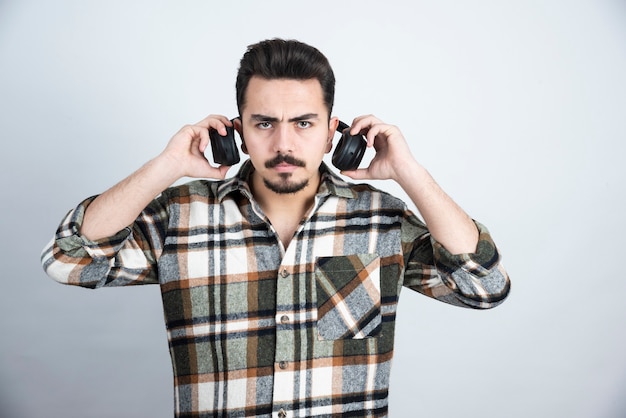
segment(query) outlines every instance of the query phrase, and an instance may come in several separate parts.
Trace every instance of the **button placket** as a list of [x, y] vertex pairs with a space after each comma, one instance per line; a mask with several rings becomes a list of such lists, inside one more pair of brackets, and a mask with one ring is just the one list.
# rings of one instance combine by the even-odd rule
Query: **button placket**
[[277, 308], [275, 319], [276, 329], [276, 345], [274, 365], [275, 371], [274, 378], [273, 397], [276, 407], [281, 409], [273, 413], [274, 417], [284, 418], [288, 416], [294, 416], [290, 413], [287, 413], [284, 408], [280, 408], [280, 406], [293, 399], [294, 383], [294, 375], [290, 371], [291, 362], [295, 359], [293, 336], [294, 331], [293, 327], [299, 312], [294, 312], [294, 308], [297, 304], [296, 296], [293, 291], [294, 285], [291, 265], [287, 264], [278, 266], [276, 277], [278, 282], [276, 284], [277, 290], [276, 300]]
[[[286, 279], [291, 275], [287, 267], [282, 267], [279, 272], [278, 284], [277, 285], [283, 289], [287, 289], [291, 287], [290, 283]], [[277, 312], [277, 324], [283, 325], [287, 325], [291, 323], [293, 318], [291, 314], [283, 312], [284, 313]], [[285, 306], [286, 305], [290, 305], [294, 302], [290, 300], [283, 300], [277, 295], [277, 304]]]
[[[280, 316], [280, 321], [279, 319], [280, 324], [286, 325], [286, 324], [290, 323], [291, 319], [289, 315], [284, 314]], [[283, 370], [287, 369], [288, 363], [287, 361], [281, 360], [282, 361], [278, 361], [278, 367], [282, 370]]]

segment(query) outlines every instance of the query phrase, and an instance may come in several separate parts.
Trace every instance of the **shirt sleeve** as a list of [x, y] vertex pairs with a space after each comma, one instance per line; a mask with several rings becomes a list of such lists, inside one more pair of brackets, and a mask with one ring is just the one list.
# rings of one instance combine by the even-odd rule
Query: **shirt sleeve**
[[92, 197], [82, 202], [65, 216], [58, 228], [54, 237], [44, 249], [41, 256], [42, 267], [49, 276], [60, 283], [90, 288], [97, 288], [107, 286], [119, 286], [158, 283], [156, 263], [162, 250], [167, 222], [167, 208], [158, 198], [144, 210], [133, 224], [112, 236], [94, 241], [88, 239], [80, 234], [80, 230], [86, 208], [96, 197]]
[[475, 253], [452, 254], [433, 238], [416, 215], [411, 214], [405, 218], [403, 226], [403, 245], [405, 245], [405, 267], [404, 286], [430, 297], [457, 306], [478, 309], [487, 309], [495, 307], [504, 301], [510, 290], [510, 279], [502, 264], [500, 255], [486, 227], [476, 221], [475, 223], [480, 235]]

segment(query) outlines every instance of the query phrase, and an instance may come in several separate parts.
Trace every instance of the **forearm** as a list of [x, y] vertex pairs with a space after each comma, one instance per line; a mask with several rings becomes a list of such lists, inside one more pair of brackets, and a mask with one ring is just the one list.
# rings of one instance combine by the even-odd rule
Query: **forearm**
[[90, 240], [96, 240], [113, 235], [134, 222], [144, 208], [160, 193], [177, 180], [180, 176], [174, 164], [170, 163], [166, 157], [159, 156], [147, 163], [134, 173], [99, 196], [87, 207], [80, 233]]
[[478, 231], [474, 222], [441, 188], [427, 171], [427, 170], [416, 162], [404, 165], [396, 171], [398, 176], [396, 180], [414, 203], [422, 216], [433, 238], [447, 249], [451, 254], [471, 253], [475, 252], [478, 241]]

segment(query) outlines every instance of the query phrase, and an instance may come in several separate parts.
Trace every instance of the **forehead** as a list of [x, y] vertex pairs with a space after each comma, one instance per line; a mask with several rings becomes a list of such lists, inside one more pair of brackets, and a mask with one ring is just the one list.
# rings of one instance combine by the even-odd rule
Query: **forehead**
[[261, 113], [270, 115], [276, 113], [286, 114], [295, 113], [301, 114], [306, 113], [320, 113], [322, 108], [325, 114], [325, 106], [323, 93], [321, 85], [317, 79], [298, 80], [294, 79], [267, 79], [255, 76], [250, 79], [246, 94], [245, 105], [241, 112]]

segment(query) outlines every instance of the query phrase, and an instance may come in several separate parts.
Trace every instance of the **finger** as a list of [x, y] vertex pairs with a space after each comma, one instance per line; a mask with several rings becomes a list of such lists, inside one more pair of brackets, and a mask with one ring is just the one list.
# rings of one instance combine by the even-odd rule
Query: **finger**
[[208, 129], [201, 129], [200, 128], [199, 133], [200, 140], [198, 148], [200, 152], [200, 153], [204, 153], [210, 142], [210, 138], [209, 134]]
[[228, 171], [231, 167], [232, 166], [230, 166], [223, 165], [219, 167], [220, 177], [220, 179], [224, 179], [225, 178]]
[[225, 175], [228, 168], [227, 166], [225, 171], [221, 166], [217, 167], [213, 167], [208, 161], [205, 161], [200, 164], [195, 166], [187, 175], [190, 177], [195, 178], [223, 179]]
[[379, 123], [372, 125], [367, 133], [366, 138], [369, 145], [376, 146], [376, 139], [379, 138], [388, 141], [393, 138], [401, 134], [399, 130], [396, 126], [382, 123]]
[[192, 154], [197, 156], [202, 154], [208, 145], [209, 141], [209, 137], [208, 130], [202, 127], [195, 125], [188, 125], [183, 127], [177, 136], [182, 140], [181, 145], [189, 151]]
[[357, 117], [353, 120], [350, 131], [351, 135], [355, 135], [360, 133], [365, 134], [369, 130], [372, 125], [378, 123], [383, 123], [373, 115], [369, 115], [365, 115]]
[[218, 131], [222, 136], [226, 135], [226, 126], [231, 127], [233, 123], [226, 116], [220, 115], [210, 115], [205, 118], [195, 125], [202, 127], [206, 129], [214, 129]]
[[376, 138], [383, 135], [386, 131], [387, 125], [380, 123], [373, 123], [369, 128], [365, 136], [367, 142], [367, 146], [370, 147], [374, 146]]
[[368, 169], [357, 169], [355, 170], [345, 170], [341, 171], [341, 174], [351, 178], [351, 179], [356, 180], [364, 180], [369, 179], [369, 174]]
[[230, 119], [223, 115], [213, 114], [211, 114], [204, 118], [200, 121], [195, 124], [197, 125], [205, 127], [206, 127], [210, 126], [211, 122], [219, 121], [220, 122], [225, 125], [231, 126], [230, 125]]
[[208, 167], [208, 168], [201, 178], [202, 177], [221, 180], [225, 178], [227, 173], [230, 168], [230, 166], [221, 165], [217, 167], [214, 167], [207, 163]]

